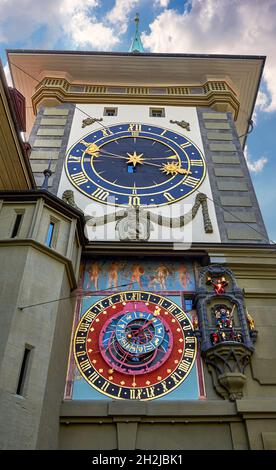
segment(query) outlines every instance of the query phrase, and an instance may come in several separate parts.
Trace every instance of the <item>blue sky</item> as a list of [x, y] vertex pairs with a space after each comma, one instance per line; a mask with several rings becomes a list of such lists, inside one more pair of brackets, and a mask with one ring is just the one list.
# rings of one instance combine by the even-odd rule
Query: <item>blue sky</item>
[[151, 52], [247, 54], [268, 56], [254, 114], [255, 127], [247, 140], [246, 155], [257, 195], [270, 238], [276, 242], [276, 181], [275, 177], [276, 169], [275, 149], [276, 129], [276, 0], [112, 0], [0, 0], [0, 55], [3, 65], [6, 66], [5, 48], [52, 49], [128, 51], [134, 30], [133, 20], [136, 12], [140, 13], [140, 29], [145, 50]]

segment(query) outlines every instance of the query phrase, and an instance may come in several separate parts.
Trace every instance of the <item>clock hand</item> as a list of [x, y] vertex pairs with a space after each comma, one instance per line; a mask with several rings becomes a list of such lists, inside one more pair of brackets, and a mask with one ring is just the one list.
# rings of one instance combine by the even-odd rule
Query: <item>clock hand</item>
[[135, 157], [139, 157], [138, 156], [134, 156], [134, 162], [131, 161], [131, 157], [125, 157], [121, 155], [116, 154], [99, 149], [97, 152], [98, 156], [100, 154], [99, 153], [103, 155], [111, 156], [114, 158], [127, 160], [129, 164], [130, 163], [134, 163], [133, 164], [135, 167], [136, 163], [144, 164], [156, 167], [160, 169], [161, 169], [161, 171], [167, 175], [173, 175], [178, 173], [181, 174], [191, 174], [191, 172], [179, 166], [178, 163], [172, 162], [174, 163], [163, 163], [163, 165], [156, 164], [148, 162], [146, 162], [142, 159], [140, 159], [144, 161], [135, 161]]

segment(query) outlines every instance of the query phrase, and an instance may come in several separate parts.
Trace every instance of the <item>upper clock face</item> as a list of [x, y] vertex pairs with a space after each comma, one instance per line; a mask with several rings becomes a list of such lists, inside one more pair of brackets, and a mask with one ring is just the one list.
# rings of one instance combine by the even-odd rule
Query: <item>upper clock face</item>
[[88, 383], [102, 393], [114, 398], [140, 400], [148, 400], [162, 397], [176, 388], [185, 380], [192, 368], [196, 357], [197, 345], [190, 320], [182, 309], [167, 298], [147, 292], [138, 291], [122, 292], [105, 298], [93, 305], [83, 316], [80, 321], [75, 334], [74, 347], [75, 360], [82, 375]]
[[107, 204], [122, 206], [135, 205], [160, 206], [173, 203], [189, 195], [199, 187], [205, 177], [205, 159], [195, 144], [186, 137], [170, 130], [155, 126], [137, 123], [125, 123], [102, 128], [90, 133], [73, 145], [67, 155], [65, 164], [67, 175], [73, 185], [81, 192], [91, 199]]

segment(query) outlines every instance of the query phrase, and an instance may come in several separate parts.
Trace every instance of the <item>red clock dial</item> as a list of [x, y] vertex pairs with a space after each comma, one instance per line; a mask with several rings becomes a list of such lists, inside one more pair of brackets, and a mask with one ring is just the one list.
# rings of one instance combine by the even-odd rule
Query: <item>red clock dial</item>
[[158, 398], [173, 390], [183, 382], [192, 368], [196, 355], [197, 346], [191, 322], [183, 310], [177, 305], [165, 297], [142, 291], [131, 291], [112, 295], [103, 299], [92, 306], [82, 317], [77, 328], [74, 341], [74, 352], [76, 362], [81, 373], [88, 383], [102, 393], [118, 399], [147, 400]]

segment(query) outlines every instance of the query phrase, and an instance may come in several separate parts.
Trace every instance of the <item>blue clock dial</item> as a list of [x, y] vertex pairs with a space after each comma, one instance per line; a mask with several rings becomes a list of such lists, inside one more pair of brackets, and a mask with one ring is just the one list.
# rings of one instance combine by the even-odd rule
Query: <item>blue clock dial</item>
[[138, 205], [157, 206], [174, 203], [190, 194], [199, 187], [205, 177], [205, 161], [199, 149], [188, 139], [184, 136], [164, 128], [138, 123], [125, 123], [99, 129], [87, 135], [73, 146], [67, 154], [65, 166], [68, 177], [74, 186], [88, 197], [102, 203], [121, 206]]

